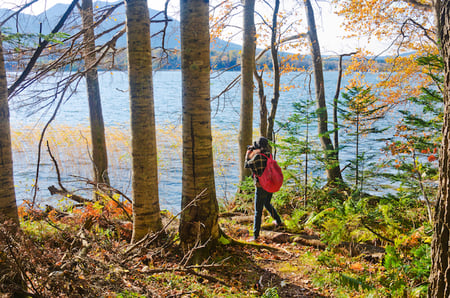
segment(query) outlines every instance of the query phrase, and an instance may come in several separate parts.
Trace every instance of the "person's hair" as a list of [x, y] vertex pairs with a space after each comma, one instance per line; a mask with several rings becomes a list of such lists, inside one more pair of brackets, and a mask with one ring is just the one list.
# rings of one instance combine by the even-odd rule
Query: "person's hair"
[[255, 149], [269, 149], [269, 144], [268, 140], [264, 137], [259, 137], [257, 141], [254, 141], [254, 145], [253, 143]]

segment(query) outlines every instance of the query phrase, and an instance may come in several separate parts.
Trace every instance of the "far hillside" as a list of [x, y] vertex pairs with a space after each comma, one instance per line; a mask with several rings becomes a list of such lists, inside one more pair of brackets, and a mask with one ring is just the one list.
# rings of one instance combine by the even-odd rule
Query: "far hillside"
[[[170, 17], [165, 30], [164, 43], [162, 32], [165, 26], [164, 13], [150, 8], [149, 11], [151, 19], [152, 46], [155, 50], [154, 57], [164, 57], [154, 63], [156, 69], [179, 69], [181, 64], [180, 55], [180, 41], [179, 21]], [[68, 7], [68, 4], [57, 4], [37, 16], [21, 13], [16, 17], [11, 19], [2, 27], [2, 31], [13, 34], [17, 32], [31, 34], [38, 34], [40, 30], [40, 24], [42, 24], [42, 34], [49, 34]], [[211, 41], [211, 67], [215, 70], [240, 70], [240, 60], [241, 44], [231, 43], [221, 39]], [[108, 8], [119, 5], [114, 11], [96, 30], [96, 34], [100, 35], [96, 42], [98, 46], [107, 43], [124, 27], [119, 25], [125, 22], [125, 8], [120, 1], [113, 3], [98, 1], [93, 4], [97, 11], [103, 11]], [[124, 35], [116, 40], [115, 48], [118, 49], [114, 64], [107, 62], [99, 68], [104, 70], [111, 69], [125, 70], [127, 63], [126, 53], [119, 50], [126, 47], [126, 36]], [[75, 34], [81, 26], [81, 18], [77, 8], [68, 21], [68, 25], [61, 31], [70, 34]], [[311, 58], [308, 54], [299, 59], [286, 60], [291, 66], [300, 70], [307, 69], [311, 66]], [[323, 57], [324, 70], [337, 70], [339, 57], [332, 56]], [[20, 63], [9, 59], [6, 63], [7, 70], [11, 71], [23, 68]], [[269, 51], [258, 61], [260, 65], [272, 65]], [[385, 68], [385, 57], [376, 58], [380, 71]], [[12, 10], [0, 9], [0, 19], [12, 14]], [[280, 53], [281, 58], [288, 58], [291, 53]], [[37, 40], [27, 41], [37, 44]], [[113, 31], [109, 29], [117, 26]], [[13, 50], [11, 45], [8, 50]]]

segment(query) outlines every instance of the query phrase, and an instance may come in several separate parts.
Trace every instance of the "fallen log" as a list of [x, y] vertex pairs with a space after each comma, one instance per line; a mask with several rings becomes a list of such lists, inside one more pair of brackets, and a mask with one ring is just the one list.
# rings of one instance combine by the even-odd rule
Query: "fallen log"
[[92, 203], [93, 201], [72, 193], [64, 189], [58, 189], [53, 185], [51, 186], [49, 186], [48, 189], [49, 190], [51, 195], [55, 195], [57, 194], [68, 198], [79, 203], [88, 203], [86, 202]]
[[[375, 263], [379, 263], [384, 258], [385, 252], [385, 248], [365, 243], [343, 242], [334, 247], [334, 250], [346, 255], [353, 257], [361, 256], [366, 260]], [[276, 243], [295, 243], [299, 245], [308, 246], [323, 250], [329, 248], [329, 245], [321, 241], [319, 237], [315, 235], [299, 234], [292, 234], [287, 232], [265, 231], [264, 233], [264, 237]]]

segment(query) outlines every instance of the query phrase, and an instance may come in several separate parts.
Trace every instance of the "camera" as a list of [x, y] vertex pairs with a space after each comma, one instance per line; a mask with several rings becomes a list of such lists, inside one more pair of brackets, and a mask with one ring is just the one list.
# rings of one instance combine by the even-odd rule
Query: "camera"
[[247, 146], [247, 150], [252, 151], [256, 148], [253, 147], [255, 146], [249, 145]]

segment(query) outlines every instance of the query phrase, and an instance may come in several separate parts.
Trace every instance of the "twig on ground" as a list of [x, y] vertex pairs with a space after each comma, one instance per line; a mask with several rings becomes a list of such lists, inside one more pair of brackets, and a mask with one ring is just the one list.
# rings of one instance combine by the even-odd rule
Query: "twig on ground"
[[160, 231], [151, 236], [148, 234], [140, 240], [127, 249], [124, 254], [127, 255], [132, 251], [145, 242], [150, 238], [151, 238], [150, 243], [156, 239], [162, 231], [165, 231], [170, 224], [179, 216], [180, 216], [182, 212], [196, 203], [205, 192], [207, 190], [205, 189], [195, 198], [178, 213], [172, 217], [172, 219], [167, 223], [163, 227]]

